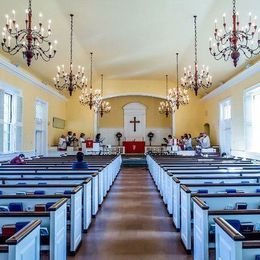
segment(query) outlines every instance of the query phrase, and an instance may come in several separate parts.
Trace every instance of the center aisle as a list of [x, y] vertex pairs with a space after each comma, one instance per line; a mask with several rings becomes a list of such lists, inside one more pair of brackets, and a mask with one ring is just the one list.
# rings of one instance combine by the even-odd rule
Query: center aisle
[[180, 234], [175, 231], [171, 220], [149, 173], [143, 168], [123, 168], [120, 173], [92, 225], [88, 233], [83, 235], [83, 242], [81, 247], [75, 257], [70, 257], [67, 259], [75, 259], [79, 260], [84, 259], [107, 259], [111, 260], [120, 259], [168, 259], [189, 260], [193, 258], [187, 255], [182, 246], [180, 240]]

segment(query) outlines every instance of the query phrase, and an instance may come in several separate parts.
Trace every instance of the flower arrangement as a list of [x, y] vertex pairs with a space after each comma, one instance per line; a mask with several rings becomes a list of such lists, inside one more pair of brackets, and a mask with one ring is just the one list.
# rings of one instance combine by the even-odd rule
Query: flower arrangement
[[149, 137], [150, 147], [152, 144], [152, 140], [154, 136], [154, 133], [150, 132], [147, 134], [148, 139]]
[[121, 132], [117, 132], [115, 136], [116, 136], [118, 142], [118, 146], [120, 146], [120, 141], [122, 137], [123, 136]]

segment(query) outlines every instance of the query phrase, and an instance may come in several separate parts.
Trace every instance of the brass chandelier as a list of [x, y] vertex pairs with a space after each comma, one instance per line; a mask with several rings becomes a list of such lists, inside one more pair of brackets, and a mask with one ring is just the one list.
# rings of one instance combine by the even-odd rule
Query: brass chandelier
[[199, 89], [203, 88], [206, 89], [212, 86], [212, 76], [210, 76], [208, 66], [202, 65], [202, 67], [200, 71], [199, 70], [197, 50], [197, 16], [194, 16], [194, 40], [195, 38], [194, 45], [194, 51], [195, 55], [194, 66], [194, 71], [190, 65], [188, 68], [184, 68], [184, 75], [181, 79], [181, 86], [185, 88], [186, 89], [193, 89], [195, 93], [196, 97], [197, 96]]
[[79, 101], [82, 105], [87, 106], [89, 106], [90, 110], [94, 107], [96, 106], [98, 107], [102, 101], [101, 90], [99, 89], [97, 89], [93, 91], [92, 81], [93, 75], [93, 54], [91, 51], [90, 55], [91, 59], [90, 68], [90, 77], [89, 88], [88, 85], [86, 85], [82, 88], [81, 93], [79, 97]]
[[160, 114], [165, 114], [166, 118], [167, 117], [174, 112], [173, 111], [173, 110], [171, 102], [169, 101], [168, 92], [168, 75], [165, 75], [166, 81], [166, 97], [164, 101], [161, 101], [158, 109]]
[[170, 103], [172, 108], [174, 112], [179, 109], [180, 105], [184, 105], [188, 104], [190, 99], [189, 98], [188, 91], [185, 89], [179, 89], [179, 75], [178, 64], [179, 66], [178, 59], [178, 53], [176, 53], [176, 71], [177, 77], [176, 84], [176, 88], [172, 89], [169, 90], [167, 98]]
[[65, 72], [64, 65], [58, 66], [57, 67], [57, 74], [55, 78], [54, 76], [54, 84], [56, 88], [60, 91], [66, 89], [70, 92], [69, 93], [71, 97], [73, 92], [74, 91], [78, 88], [81, 89], [87, 85], [87, 79], [85, 76], [84, 67], [79, 65], [77, 73], [73, 73], [73, 19], [74, 15], [70, 14], [71, 23], [70, 42], [70, 61], [69, 72]]
[[256, 22], [257, 16], [252, 21], [252, 15], [253, 14], [249, 13], [249, 19], [248, 24], [244, 27], [240, 27], [239, 15], [236, 10], [236, 0], [233, 0], [232, 25], [228, 28], [226, 21], [226, 14], [223, 14], [223, 29], [218, 29], [217, 20], [215, 21], [214, 37], [215, 41], [212, 45], [212, 38], [210, 38], [209, 43], [209, 50], [212, 56], [217, 60], [223, 59], [226, 61], [231, 58], [235, 67], [237, 66], [241, 54], [244, 54], [248, 59], [260, 53], [260, 30], [258, 30], [258, 40], [254, 40], [254, 38], [257, 33], [257, 26]]
[[109, 113], [111, 110], [111, 106], [109, 102], [104, 100], [103, 97], [103, 74], [101, 74], [101, 95], [102, 99], [100, 103], [94, 106], [94, 111], [100, 115], [100, 117], [103, 117], [104, 113]]
[[39, 21], [38, 26], [33, 26], [32, 21], [32, 11], [31, 0], [29, 0], [29, 5], [27, 10], [26, 8], [25, 29], [20, 29], [18, 24], [16, 20], [16, 14], [15, 10], [12, 10], [12, 18], [7, 13], [5, 16], [6, 20], [6, 24], [3, 28], [2, 35], [2, 40], [1, 45], [3, 51], [12, 55], [16, 55], [20, 51], [22, 51], [23, 57], [26, 61], [29, 67], [31, 63], [33, 57], [36, 61], [40, 57], [47, 62], [56, 55], [56, 49], [57, 41], [55, 40], [53, 45], [49, 38], [52, 34], [51, 25], [51, 20], [48, 20], [48, 25], [47, 30], [44, 29], [42, 21], [42, 13], [39, 14]]

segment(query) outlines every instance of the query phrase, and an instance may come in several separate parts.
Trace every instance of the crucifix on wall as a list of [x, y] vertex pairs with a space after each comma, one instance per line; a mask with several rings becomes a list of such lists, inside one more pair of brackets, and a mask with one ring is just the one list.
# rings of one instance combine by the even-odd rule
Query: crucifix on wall
[[135, 116], [133, 121], [132, 119], [131, 121], [129, 122], [134, 124], [134, 132], [136, 132], [136, 129], [137, 123], [141, 123], [138, 119], [137, 121]]

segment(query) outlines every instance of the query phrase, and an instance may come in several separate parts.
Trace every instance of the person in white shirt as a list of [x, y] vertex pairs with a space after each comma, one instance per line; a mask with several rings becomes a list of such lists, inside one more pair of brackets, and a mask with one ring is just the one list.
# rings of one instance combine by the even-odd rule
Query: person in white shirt
[[191, 134], [189, 134], [188, 134], [186, 139], [185, 137], [185, 150], [192, 150], [193, 149], [192, 145], [192, 141]]
[[61, 150], [66, 150], [67, 148], [67, 144], [66, 139], [64, 135], [61, 135], [60, 139], [59, 137], [58, 145], [58, 149]]
[[80, 134], [79, 143], [79, 148], [82, 149], [82, 143], [84, 143], [86, 139], [85, 138], [85, 134], [83, 133]]
[[210, 140], [209, 136], [205, 133], [203, 133], [203, 136], [200, 142], [201, 142], [201, 147], [202, 149], [206, 149], [211, 147]]

